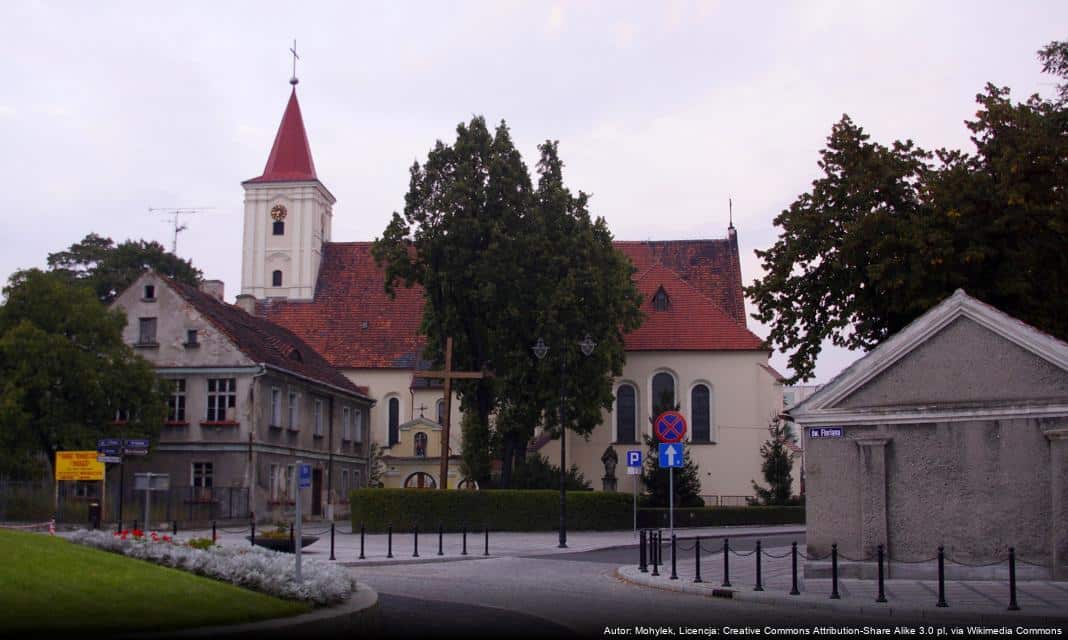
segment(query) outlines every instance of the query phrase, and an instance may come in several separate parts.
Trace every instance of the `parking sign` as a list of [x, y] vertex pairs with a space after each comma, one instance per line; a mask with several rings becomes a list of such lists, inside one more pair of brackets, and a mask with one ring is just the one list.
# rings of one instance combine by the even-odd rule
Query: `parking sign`
[[301, 464], [299, 468], [299, 483], [298, 488], [303, 489], [312, 487], [312, 481], [311, 464]]

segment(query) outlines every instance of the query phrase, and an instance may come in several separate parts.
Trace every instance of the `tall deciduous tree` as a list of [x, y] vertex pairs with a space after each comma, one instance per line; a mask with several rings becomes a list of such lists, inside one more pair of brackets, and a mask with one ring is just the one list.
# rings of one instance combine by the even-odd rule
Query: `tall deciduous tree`
[[[868, 349], [891, 335], [958, 288], [1061, 338], [1068, 337], [1068, 202], [1068, 111], [1063, 100], [1050, 102], [1035, 95], [1022, 103], [1011, 102], [1008, 89], [990, 85], [976, 98], [980, 108], [974, 121], [967, 122], [976, 149], [974, 154], [943, 149], [930, 153], [905, 140], [887, 147], [874, 142], [846, 115], [834, 126], [819, 163], [824, 175], [774, 220], [781, 234], [769, 251], [758, 251], [766, 274], [747, 289], [758, 310], [754, 317], [772, 326], [768, 341], [784, 351], [793, 351], [789, 360], [795, 380], [811, 378], [822, 341], [850, 348]], [[1053, 43], [1041, 52], [1046, 69], [1065, 77], [1068, 57], [1064, 43]]]
[[72, 245], [66, 250], [49, 254], [47, 261], [50, 268], [92, 288], [101, 301], [110, 303], [148, 268], [195, 287], [203, 275], [190, 261], [177, 257], [156, 241], [128, 240], [116, 245], [112, 239], [90, 233], [81, 241]]
[[126, 320], [123, 312], [107, 310], [88, 287], [72, 284], [65, 275], [32, 270], [15, 273], [5, 291], [6, 301], [0, 308], [0, 456], [11, 475], [34, 475], [40, 468], [41, 456], [52, 464], [56, 450], [95, 449], [97, 438], [117, 434], [113, 423], [119, 410], [129, 417], [123, 434], [149, 436], [157, 434], [166, 412], [166, 390], [147, 361], [135, 354], [121, 339]]

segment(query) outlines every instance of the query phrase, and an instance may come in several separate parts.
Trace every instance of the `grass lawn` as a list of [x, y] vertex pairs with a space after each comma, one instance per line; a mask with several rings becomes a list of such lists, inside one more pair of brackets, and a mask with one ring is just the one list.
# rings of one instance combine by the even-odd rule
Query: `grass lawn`
[[57, 630], [131, 632], [141, 630], [167, 630], [208, 625], [233, 624], [302, 613], [312, 609], [307, 604], [283, 600], [182, 571], [71, 543], [58, 537], [4, 530], [0, 530], [0, 610], [0, 636], [16, 630], [50, 631]]

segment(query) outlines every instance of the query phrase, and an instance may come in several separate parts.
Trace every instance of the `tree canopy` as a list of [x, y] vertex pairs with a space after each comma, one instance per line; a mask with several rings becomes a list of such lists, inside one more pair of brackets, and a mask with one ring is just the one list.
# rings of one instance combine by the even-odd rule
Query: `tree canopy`
[[43, 456], [51, 465], [56, 450], [95, 449], [97, 438], [117, 434], [114, 423], [120, 410], [127, 421], [123, 434], [151, 436], [159, 431], [166, 411], [166, 391], [149, 362], [134, 353], [121, 339], [126, 320], [124, 313], [107, 309], [88, 287], [73, 283], [63, 274], [30, 270], [16, 273], [4, 291], [7, 300], [0, 308], [0, 464], [7, 475], [27, 477], [39, 474]]
[[90, 233], [81, 241], [72, 245], [66, 250], [49, 254], [47, 262], [51, 270], [64, 274], [75, 281], [87, 284], [103, 302], [109, 303], [131, 284], [148, 268], [179, 281], [195, 286], [201, 281], [202, 274], [190, 261], [177, 257], [156, 241], [128, 240], [116, 245], [112, 239]]
[[[480, 116], [465, 124], [460, 124], [452, 146], [438, 141], [424, 164], [414, 163], [403, 216], [396, 213], [372, 251], [377, 261], [386, 268], [386, 291], [391, 292], [399, 285], [423, 285], [425, 300], [421, 331], [427, 338], [426, 357], [440, 361], [447, 336], [454, 339], [454, 364], [466, 370], [493, 369], [495, 377], [457, 384], [463, 411], [478, 418], [465, 426], [464, 440], [484, 449], [489, 444], [489, 415], [498, 412], [496, 441], [505, 462], [502, 483], [543, 415], [555, 416], [561, 393], [567, 405], [568, 427], [586, 434], [600, 421], [600, 409], [611, 405], [611, 375], [620, 375], [623, 361], [622, 335], [639, 325], [638, 295], [632, 283], [630, 263], [612, 247], [611, 236], [603, 219], [590, 220], [585, 193], [574, 196], [564, 186], [556, 142], [542, 144], [536, 189], [503, 121], [492, 134]], [[473, 454], [468, 462], [480, 483], [487, 481], [488, 467]], [[550, 346], [550, 356], [539, 362], [530, 350], [539, 336]], [[582, 357], [577, 345], [588, 334], [599, 344], [591, 357]], [[566, 386], [558, 375], [561, 365], [567, 368]]]
[[[1046, 100], [1034, 94], [1021, 104], [1011, 102], [1009, 89], [988, 84], [976, 99], [980, 106], [975, 119], [966, 123], [976, 150], [971, 154], [956, 150], [924, 151], [910, 140], [893, 142], [889, 147], [876, 143], [846, 114], [835, 124], [818, 164], [824, 175], [774, 220], [781, 234], [771, 249], [757, 252], [766, 274], [746, 290], [758, 309], [753, 317], [772, 326], [768, 341], [789, 355], [794, 381], [811, 378], [823, 340], [852, 349], [871, 349], [958, 288], [1060, 338], [1068, 337], [1068, 193], [1068, 85], [1060, 85], [1060, 100]], [[1055, 41], [1039, 53], [1046, 71], [1068, 78], [1068, 46]]]

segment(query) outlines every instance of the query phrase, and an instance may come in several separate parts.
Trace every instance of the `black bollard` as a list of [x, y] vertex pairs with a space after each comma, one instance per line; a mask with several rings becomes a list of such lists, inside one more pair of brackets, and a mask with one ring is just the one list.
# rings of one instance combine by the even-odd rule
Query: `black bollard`
[[763, 591], [762, 580], [762, 561], [761, 557], [762, 553], [761, 541], [758, 539], [756, 542], [755, 557], [756, 555], [756, 585], [753, 591]]
[[139, 529], [138, 524], [138, 520], [135, 519], [133, 522], [133, 530], [135, 530]]
[[462, 529], [462, 550], [461, 555], [467, 556], [467, 530], [465, 525]]
[[701, 545], [701, 538], [698, 536], [695, 543], [695, 576], [694, 583], [699, 583], [703, 582], [701, 575], [700, 563]]
[[250, 542], [250, 546], [255, 546], [255, 520], [250, 520], [251, 533]]
[[[659, 565], [659, 559], [658, 554], [655, 547], [651, 547], [651, 556], [652, 560], [653, 568], [651, 575], [654, 576], [659, 576], [660, 574], [658, 569]], [[650, 534], [651, 539], [656, 545], [657, 533], [651, 531]]]
[[829, 599], [840, 599], [840, 596], [838, 588], [838, 561], [837, 544], [832, 544], [832, 550], [831, 554], [832, 562], [832, 592]]
[[419, 557], [418, 546], [418, 527], [416, 524], [413, 528], [413, 548], [414, 550], [413, 555], [414, 559]]
[[639, 563], [638, 567], [640, 572], [647, 573], [648, 571], [646, 559], [646, 532], [644, 529], [639, 531]]
[[212, 539], [213, 543], [217, 541], [216, 523], [213, 519], [212, 524]]
[[365, 559], [365, 526], [361, 521], [360, 534], [360, 554], [359, 559]]
[[484, 556], [489, 556], [489, 530], [486, 526], [485, 533]]
[[1016, 564], [1014, 547], [1010, 547], [1009, 552], [1009, 576], [1010, 598], [1008, 609], [1010, 611], [1017, 611], [1020, 609], [1017, 603], [1016, 590], [1016, 577], [1015, 566]]
[[877, 547], [878, 577], [878, 593], [876, 601], [878, 603], [884, 603], [888, 601], [885, 596], [884, 579], [884, 546], [880, 543]]
[[939, 545], [938, 550], [938, 601], [936, 606], [942, 608], [948, 607], [945, 597], [944, 582], [944, 547]]
[[393, 558], [392, 549], [392, 525], [390, 524], [387, 531], [387, 558]]
[[439, 522], [439, 538], [438, 551], [437, 555], [442, 557], [443, 553], [443, 524]]
[[677, 580], [678, 578], [676, 567], [676, 550], [677, 542], [675, 533], [671, 533], [671, 565], [672, 569], [670, 579], [673, 580]]
[[330, 532], [330, 560], [332, 561], [336, 560], [335, 555], [335, 523], [331, 521]]
[[724, 575], [721, 587], [732, 587], [729, 578], [729, 541], [726, 537], [723, 542], [723, 555]]
[[177, 535], [178, 533], [178, 525], [176, 520], [174, 521], [173, 522], [173, 526], [172, 535]]
[[798, 588], [798, 559], [797, 544], [795, 540], [792, 544], [792, 549], [791, 553], [792, 557], [792, 588], [789, 595], [800, 595], [800, 592]]

